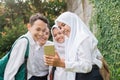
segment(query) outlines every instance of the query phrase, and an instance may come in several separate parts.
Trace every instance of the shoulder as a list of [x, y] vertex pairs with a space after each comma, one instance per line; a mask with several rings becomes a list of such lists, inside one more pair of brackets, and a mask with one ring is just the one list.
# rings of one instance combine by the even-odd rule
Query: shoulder
[[22, 36], [18, 38], [15, 42], [17, 45], [20, 45], [23, 46], [21, 45], [26, 46], [28, 42], [28, 40], [27, 39]]

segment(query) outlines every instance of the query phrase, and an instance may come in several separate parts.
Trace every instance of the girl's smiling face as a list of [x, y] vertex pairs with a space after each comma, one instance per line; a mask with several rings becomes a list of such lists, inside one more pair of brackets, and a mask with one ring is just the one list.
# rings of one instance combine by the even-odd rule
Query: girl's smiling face
[[46, 43], [49, 38], [50, 32], [49, 33], [49, 29], [48, 26], [43, 34], [43, 37], [42, 35], [41, 39], [38, 40], [39, 44], [42, 46]]
[[69, 26], [64, 23], [60, 22], [57, 22], [57, 24], [60, 29], [64, 34], [65, 35], [68, 37], [69, 37], [70, 33], [71, 30]]
[[53, 36], [56, 42], [61, 43], [63, 43], [65, 39], [64, 36], [64, 35], [59, 28], [55, 28], [55, 26], [52, 30], [53, 34]]

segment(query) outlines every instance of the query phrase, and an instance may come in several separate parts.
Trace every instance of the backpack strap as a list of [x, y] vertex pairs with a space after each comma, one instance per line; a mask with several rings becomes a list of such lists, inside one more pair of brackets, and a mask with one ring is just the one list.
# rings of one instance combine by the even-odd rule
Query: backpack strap
[[25, 55], [25, 61], [24, 59], [25, 67], [25, 80], [27, 80], [27, 71], [28, 73], [27, 68], [27, 63], [29, 52], [29, 39], [25, 36], [21, 37], [22, 38], [26, 38], [27, 40], [28, 41], [26, 50]]
[[27, 45], [27, 46], [25, 54], [25, 58], [28, 58], [29, 52], [29, 39], [25, 36], [21, 37], [22, 38], [26, 38], [28, 42]]

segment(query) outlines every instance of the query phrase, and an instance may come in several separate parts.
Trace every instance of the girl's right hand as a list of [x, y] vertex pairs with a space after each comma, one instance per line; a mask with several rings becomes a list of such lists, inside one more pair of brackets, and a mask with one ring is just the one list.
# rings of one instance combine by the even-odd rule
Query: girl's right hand
[[46, 65], [59, 67], [65, 67], [65, 64], [64, 59], [60, 59], [60, 58], [57, 52], [56, 52], [55, 56], [44, 55], [44, 60]]

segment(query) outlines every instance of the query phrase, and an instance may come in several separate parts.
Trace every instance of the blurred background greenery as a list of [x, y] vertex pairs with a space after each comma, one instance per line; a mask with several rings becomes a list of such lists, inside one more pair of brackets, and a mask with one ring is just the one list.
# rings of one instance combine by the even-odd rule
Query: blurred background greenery
[[[9, 51], [13, 43], [18, 37], [27, 32], [26, 24], [28, 23], [29, 17], [33, 14], [37, 12], [39, 12], [43, 14], [49, 19], [50, 23], [50, 28], [54, 23], [54, 21], [57, 16], [63, 12], [68, 10], [68, 5], [67, 1], [70, 1], [68, 0], [49, 0], [51, 1], [45, 0], [25, 0], [27, 1], [21, 0], [1, 0], [0, 5], [0, 57], [4, 56], [7, 51]], [[90, 21], [89, 26], [90, 24], [90, 29], [93, 30], [93, 28], [94, 28], [96, 32], [95, 35], [99, 41], [98, 47], [105, 58], [109, 65], [111, 76], [111, 80], [120, 80], [120, 1], [118, 0], [89, 0], [91, 3], [94, 9], [93, 14]], [[52, 40], [52, 39], [50, 35], [50, 40]], [[73, 0], [69, 0], [71, 1]], [[85, 0], [81, 0], [83, 1]]]
[[93, 24], [96, 24], [97, 30], [96, 36], [99, 41], [99, 42], [98, 46], [101, 52], [107, 61], [108, 62], [111, 74], [111, 79], [109, 80], [120, 80], [120, 1], [118, 0], [90, 0], [93, 4], [95, 8], [94, 14], [95, 13], [92, 18], [90, 23], [92, 28]]

